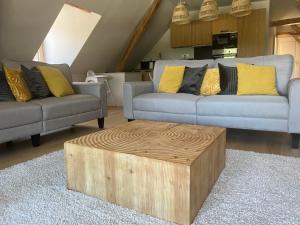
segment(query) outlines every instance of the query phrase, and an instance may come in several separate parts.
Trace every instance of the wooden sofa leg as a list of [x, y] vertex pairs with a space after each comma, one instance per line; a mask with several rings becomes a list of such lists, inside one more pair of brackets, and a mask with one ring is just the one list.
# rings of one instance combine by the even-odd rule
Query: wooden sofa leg
[[104, 127], [104, 118], [98, 118], [98, 127], [101, 129], [105, 128]]
[[128, 119], [128, 122], [130, 122], [134, 121], [134, 119]]
[[32, 135], [31, 137], [32, 145], [33, 147], [37, 147], [40, 146], [40, 134], [35, 134], [37, 135]]
[[300, 134], [292, 134], [292, 148], [294, 149], [298, 149], [299, 147]]

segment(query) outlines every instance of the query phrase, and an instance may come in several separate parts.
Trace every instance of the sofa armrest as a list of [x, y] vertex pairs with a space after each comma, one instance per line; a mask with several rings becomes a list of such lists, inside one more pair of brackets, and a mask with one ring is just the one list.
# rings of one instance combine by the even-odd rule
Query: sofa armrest
[[123, 104], [124, 116], [128, 119], [134, 119], [133, 110], [133, 99], [134, 97], [139, 95], [148, 93], [152, 93], [154, 89], [154, 86], [152, 81], [146, 81], [142, 82], [125, 82], [123, 88]]
[[289, 133], [293, 133], [300, 134], [300, 79], [298, 78], [299, 79], [294, 79], [290, 80], [288, 89], [289, 93], [289, 124], [288, 122], [289, 128]]
[[77, 94], [81, 94], [92, 95], [98, 97], [100, 100], [101, 110], [100, 108], [101, 113], [100, 118], [107, 116], [107, 88], [105, 84], [103, 83], [95, 83], [77, 82], [73, 82], [72, 84], [74, 89]]

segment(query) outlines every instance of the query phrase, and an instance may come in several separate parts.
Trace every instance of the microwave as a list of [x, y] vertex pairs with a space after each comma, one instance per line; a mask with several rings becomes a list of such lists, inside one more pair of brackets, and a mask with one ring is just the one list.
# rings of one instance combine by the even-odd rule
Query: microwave
[[226, 33], [214, 34], [213, 37], [212, 45], [213, 49], [224, 49], [233, 48], [237, 48], [238, 40], [238, 34], [235, 32], [229, 32], [231, 33]]

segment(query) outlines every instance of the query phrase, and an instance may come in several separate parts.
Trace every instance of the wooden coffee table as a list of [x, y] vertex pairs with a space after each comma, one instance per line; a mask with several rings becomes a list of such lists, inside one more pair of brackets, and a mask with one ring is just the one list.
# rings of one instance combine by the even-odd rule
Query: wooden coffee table
[[65, 143], [65, 160], [66, 158], [68, 188], [92, 196], [163, 219], [181, 224], [191, 224], [219, 176], [225, 165], [225, 154], [226, 132], [225, 128], [209, 127], [194, 125], [185, 125], [173, 123], [142, 121], [135, 121], [114, 128], [101, 131], [69, 141]]

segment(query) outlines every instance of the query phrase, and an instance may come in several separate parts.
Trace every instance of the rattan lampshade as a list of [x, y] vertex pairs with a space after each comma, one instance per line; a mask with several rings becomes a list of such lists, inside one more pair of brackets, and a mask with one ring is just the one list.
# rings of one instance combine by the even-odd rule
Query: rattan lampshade
[[252, 10], [250, 0], [234, 0], [232, 1], [231, 14], [236, 17], [241, 17], [246, 16], [251, 14]]
[[218, 18], [218, 6], [216, 0], [203, 0], [200, 10], [199, 15], [199, 19], [205, 21], [210, 21], [214, 20]]
[[181, 25], [190, 23], [190, 19], [189, 12], [185, 4], [186, 3], [179, 2], [177, 6], [174, 9], [172, 18], [172, 22], [176, 24]]

